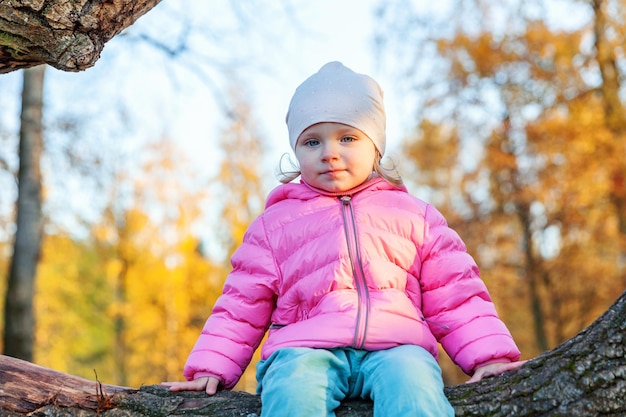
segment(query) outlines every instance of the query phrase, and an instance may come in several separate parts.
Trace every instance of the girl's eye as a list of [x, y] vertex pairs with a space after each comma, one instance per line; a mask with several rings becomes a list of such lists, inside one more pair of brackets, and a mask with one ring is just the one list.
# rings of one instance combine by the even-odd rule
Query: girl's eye
[[355, 141], [355, 138], [351, 136], [345, 136], [340, 140], [343, 142], [351, 142]]
[[306, 146], [309, 147], [313, 147], [319, 145], [319, 141], [316, 139], [309, 139], [304, 142], [305, 147]]

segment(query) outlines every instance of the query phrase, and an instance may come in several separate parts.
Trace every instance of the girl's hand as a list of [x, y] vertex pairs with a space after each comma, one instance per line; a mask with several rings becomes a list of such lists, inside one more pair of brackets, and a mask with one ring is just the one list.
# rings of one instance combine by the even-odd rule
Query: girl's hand
[[219, 383], [218, 379], [214, 377], [202, 377], [192, 381], [176, 382], [165, 382], [161, 383], [161, 385], [170, 387], [170, 391], [205, 391], [209, 395], [214, 395], [217, 391]]
[[478, 382], [484, 378], [488, 377], [492, 377], [500, 374], [504, 372], [516, 369], [524, 364], [527, 361], [519, 361], [517, 362], [495, 363], [483, 366], [476, 369], [472, 377], [466, 383]]

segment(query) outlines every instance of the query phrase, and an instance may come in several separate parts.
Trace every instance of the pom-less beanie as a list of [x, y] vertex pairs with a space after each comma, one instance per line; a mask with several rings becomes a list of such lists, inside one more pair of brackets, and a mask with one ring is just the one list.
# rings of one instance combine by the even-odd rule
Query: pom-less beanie
[[377, 82], [367, 75], [356, 73], [339, 62], [331, 62], [326, 64], [317, 72], [304, 81], [296, 90], [291, 100], [287, 114], [286, 119], [291, 147], [295, 149], [296, 142], [301, 133], [310, 126], [323, 122], [333, 122], [345, 124], [360, 130], [372, 140], [381, 155], [384, 155], [386, 140], [386, 119], [383, 100], [383, 92]]

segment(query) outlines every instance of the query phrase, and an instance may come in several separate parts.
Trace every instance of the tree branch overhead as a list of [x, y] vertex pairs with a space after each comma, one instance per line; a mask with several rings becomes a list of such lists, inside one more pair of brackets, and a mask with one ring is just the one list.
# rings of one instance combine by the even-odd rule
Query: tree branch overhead
[[81, 71], [93, 66], [100, 56], [106, 42], [136, 21], [141, 16], [158, 4], [161, 0], [87, 0], [77, 1], [55, 0], [50, 1], [38, 0], [0, 0], [0, 73], [5, 73], [42, 64], [47, 64], [64, 71]]

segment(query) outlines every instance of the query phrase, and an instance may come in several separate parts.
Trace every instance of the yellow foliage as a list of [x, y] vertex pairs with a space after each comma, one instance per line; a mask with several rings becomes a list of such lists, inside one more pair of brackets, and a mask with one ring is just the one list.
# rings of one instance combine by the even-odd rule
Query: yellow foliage
[[[171, 265], [166, 258], [154, 256], [154, 252], [163, 253], [157, 227], [145, 222], [145, 216], [132, 215], [132, 219], [140, 219], [139, 223], [128, 227], [142, 225], [141, 239], [132, 240], [133, 234], [123, 232], [127, 240], [116, 243], [126, 249], [118, 250], [109, 242], [92, 243], [75, 241], [67, 236], [54, 235], [46, 236], [39, 270], [36, 303], [38, 321], [37, 328], [36, 361], [52, 368], [93, 379], [95, 368], [102, 382], [136, 386], [181, 378], [182, 366], [197, 336], [203, 321], [207, 316], [220, 288], [215, 286], [214, 273], [223, 276], [223, 270], [212, 265], [197, 252], [197, 239], [184, 235], [179, 244], [173, 246], [167, 256], [176, 257], [177, 262]], [[101, 258], [96, 255], [105, 245], [119, 257], [114, 259]], [[125, 342], [125, 357], [114, 358], [115, 343], [121, 340]], [[115, 318], [124, 322], [120, 335], [114, 327]], [[119, 367], [118, 360], [123, 360], [125, 366]], [[120, 369], [126, 370], [124, 376], [118, 374]]]

